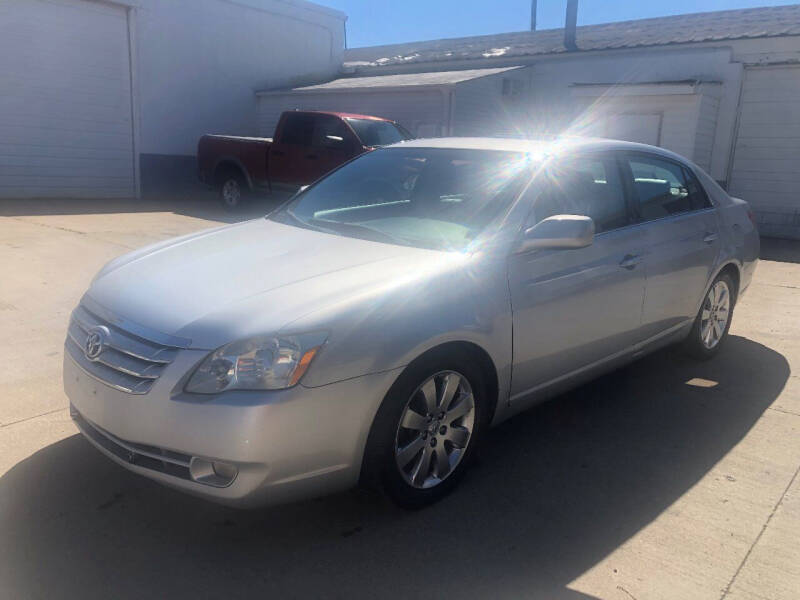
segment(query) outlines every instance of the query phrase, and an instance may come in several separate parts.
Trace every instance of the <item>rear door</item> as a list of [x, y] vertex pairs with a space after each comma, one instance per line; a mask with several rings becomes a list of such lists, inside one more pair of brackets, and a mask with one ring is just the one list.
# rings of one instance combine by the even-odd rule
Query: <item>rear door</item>
[[647, 276], [646, 292], [642, 316], [642, 336], [646, 339], [671, 329], [694, 317], [720, 250], [719, 227], [716, 211], [697, 179], [688, 166], [653, 153], [626, 153], [624, 162], [633, 193], [635, 215], [646, 235], [647, 249], [644, 259]]
[[285, 184], [300, 185], [307, 183], [305, 173], [307, 160], [305, 156], [310, 150], [314, 128], [314, 115], [309, 113], [295, 112], [286, 112], [281, 119], [276, 130], [276, 137], [270, 149], [269, 160], [269, 174], [271, 181]]
[[590, 367], [625, 352], [640, 340], [639, 330], [645, 282], [644, 270], [639, 261], [645, 247], [645, 237], [641, 228], [631, 224], [620, 163], [613, 154], [598, 154], [571, 158], [550, 167], [538, 177], [544, 178], [543, 185], [531, 189], [533, 209], [526, 228], [554, 214], [574, 214], [590, 216], [595, 221], [596, 233], [593, 243], [585, 248], [536, 250], [510, 256], [509, 277], [513, 315], [513, 370], [512, 395], [523, 395], [578, 370]]

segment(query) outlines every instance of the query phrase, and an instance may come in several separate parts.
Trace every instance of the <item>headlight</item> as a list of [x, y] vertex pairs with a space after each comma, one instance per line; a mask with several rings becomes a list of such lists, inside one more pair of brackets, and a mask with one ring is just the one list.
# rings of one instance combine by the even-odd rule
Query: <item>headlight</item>
[[210, 354], [193, 373], [185, 387], [185, 391], [190, 393], [211, 394], [231, 390], [271, 390], [287, 388], [295, 385], [305, 373], [314, 357], [327, 337], [325, 333], [308, 334], [288, 336], [260, 336], [232, 343], [222, 347]]

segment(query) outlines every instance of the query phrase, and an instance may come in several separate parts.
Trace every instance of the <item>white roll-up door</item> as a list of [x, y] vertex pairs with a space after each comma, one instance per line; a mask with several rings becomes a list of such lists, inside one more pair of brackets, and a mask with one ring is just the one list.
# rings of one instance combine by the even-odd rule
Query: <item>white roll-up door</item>
[[748, 201], [756, 212], [762, 232], [770, 234], [800, 236], [800, 66], [747, 67], [744, 78], [738, 129], [730, 181], [730, 194]]
[[0, 4], [0, 197], [133, 197], [135, 189], [130, 66], [127, 13], [125, 8], [103, 2], [80, 0], [3, 0]]

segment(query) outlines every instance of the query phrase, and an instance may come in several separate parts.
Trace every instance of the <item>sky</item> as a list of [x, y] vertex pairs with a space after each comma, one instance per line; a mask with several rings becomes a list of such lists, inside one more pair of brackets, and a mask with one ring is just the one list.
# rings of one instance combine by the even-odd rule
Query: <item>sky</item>
[[[316, 2], [343, 11], [348, 15], [347, 28], [347, 47], [356, 47], [444, 38], [527, 30], [530, 24], [530, 0], [316, 0]], [[696, 12], [793, 4], [798, 0], [579, 0], [578, 25], [585, 25]], [[563, 28], [566, 0], [538, 0], [537, 29]]]

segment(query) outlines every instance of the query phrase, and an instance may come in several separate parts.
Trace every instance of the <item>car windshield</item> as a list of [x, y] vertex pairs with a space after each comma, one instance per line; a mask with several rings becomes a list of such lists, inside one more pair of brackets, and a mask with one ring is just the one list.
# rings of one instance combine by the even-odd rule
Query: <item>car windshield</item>
[[270, 216], [273, 220], [342, 235], [441, 250], [463, 250], [492, 222], [508, 210], [527, 178], [529, 160], [525, 154], [499, 151], [431, 148], [408, 148], [396, 147], [371, 152], [347, 164], [302, 193]]
[[389, 145], [412, 138], [410, 133], [400, 126], [392, 122], [372, 119], [347, 118], [346, 120], [353, 129], [363, 145], [375, 147]]

